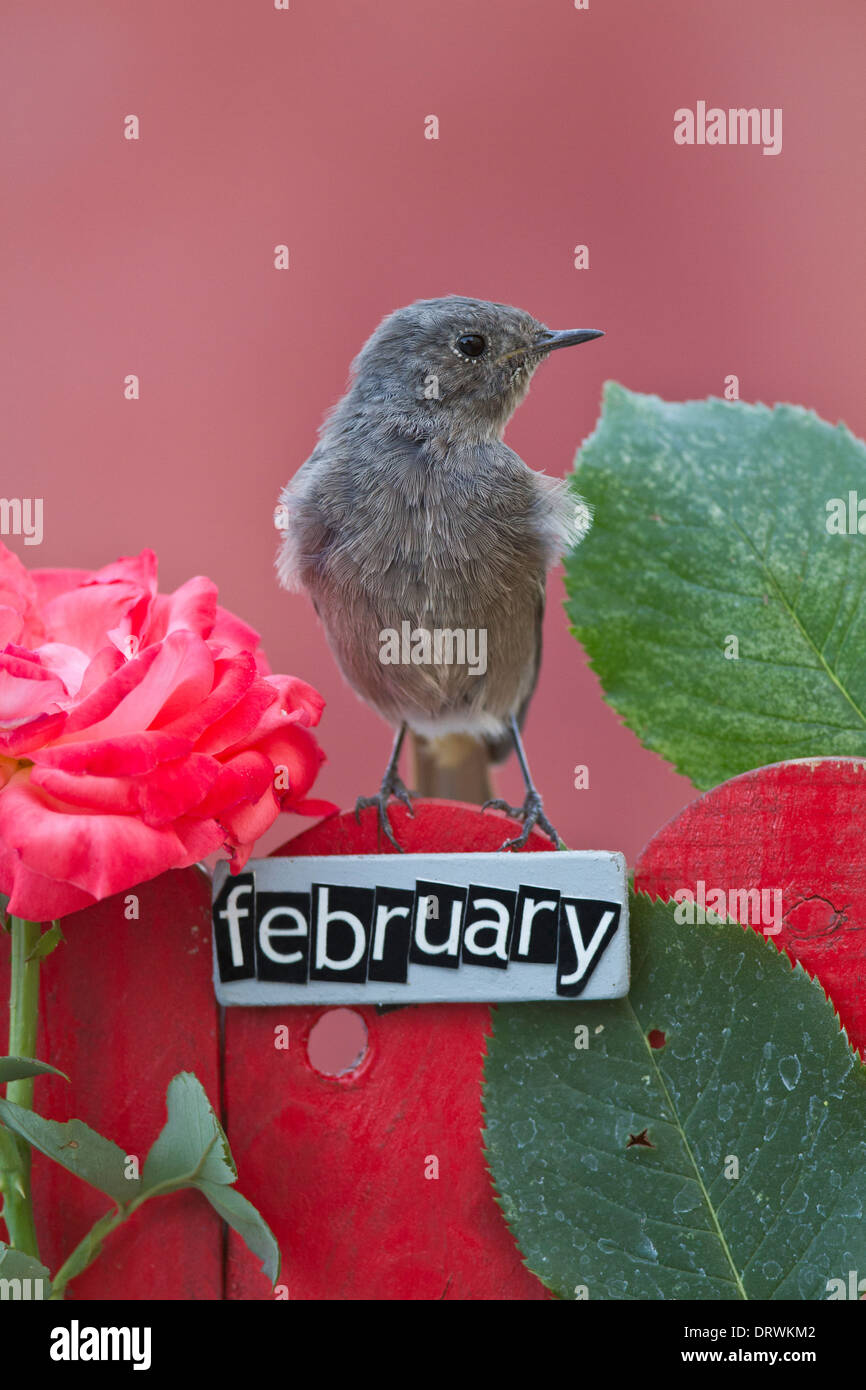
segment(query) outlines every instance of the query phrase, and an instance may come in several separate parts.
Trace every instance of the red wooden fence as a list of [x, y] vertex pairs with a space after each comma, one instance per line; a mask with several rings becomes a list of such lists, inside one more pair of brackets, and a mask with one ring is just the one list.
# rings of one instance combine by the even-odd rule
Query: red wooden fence
[[[547, 1292], [525, 1268], [491, 1194], [481, 1152], [481, 1063], [490, 1017], [486, 1006], [424, 1005], [383, 1013], [360, 1007], [368, 1032], [367, 1052], [358, 1066], [341, 1077], [319, 1075], [306, 1053], [310, 1028], [326, 1010], [294, 1007], [226, 1010], [224, 1064], [220, 1072], [219, 1019], [212, 989], [208, 883], [196, 869], [166, 875], [139, 888], [139, 919], [127, 921], [121, 896], [64, 921], [66, 941], [44, 964], [40, 1056], [70, 1074], [71, 1086], [56, 1078], [36, 1079], [37, 1107], [55, 1119], [77, 1115], [142, 1158], [163, 1122], [165, 1087], [177, 1070], [194, 1070], [222, 1112], [240, 1172], [238, 1188], [258, 1206], [279, 1239], [284, 1261], [281, 1279], [291, 1299], [544, 1299]], [[852, 759], [787, 763], [745, 774], [700, 797], [652, 838], [636, 865], [636, 887], [665, 896], [702, 879], [708, 888], [781, 888], [784, 922], [775, 943], [820, 977], [855, 1045], [866, 1047], [866, 762]], [[255, 1260], [232, 1234], [225, 1252], [219, 1221], [203, 1198], [189, 1192], [151, 1202], [111, 1238], [97, 1263], [70, 1286], [69, 1298], [259, 1299], [273, 1296]], [[37, 1154], [34, 1178], [42, 1256], [52, 1270], [110, 1203]], [[448, 803], [420, 803], [414, 821], [399, 807], [392, 812], [401, 842], [411, 851], [495, 850], [503, 837], [503, 818]], [[291, 841], [281, 852], [320, 854], [384, 852], [369, 812], [359, 829], [350, 815], [331, 818]], [[290, 1049], [276, 1049], [274, 1028], [289, 1025]], [[527, 849], [549, 849], [546, 837], [534, 834]], [[438, 1179], [424, 1177], [431, 1156], [438, 1158]]]
[[782, 893], [782, 931], [771, 939], [819, 980], [832, 999], [853, 1045], [866, 1052], [866, 761], [858, 759], [832, 760], [815, 759], [782, 763], [748, 772], [719, 786], [690, 804], [652, 838], [640, 855], [635, 870], [635, 888], [669, 898], [678, 887], [702, 882], [727, 889], [780, 888]]

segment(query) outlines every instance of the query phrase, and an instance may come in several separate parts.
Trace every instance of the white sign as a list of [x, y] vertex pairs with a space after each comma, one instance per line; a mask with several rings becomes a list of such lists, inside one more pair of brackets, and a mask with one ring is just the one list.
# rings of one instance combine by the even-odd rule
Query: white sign
[[553, 851], [527, 854], [421, 854], [270, 858], [250, 861], [243, 872], [232, 877], [225, 862], [215, 868], [213, 896], [215, 983], [218, 1002], [228, 1005], [388, 1003], [600, 999], [624, 997], [629, 984], [627, 865], [619, 852]]

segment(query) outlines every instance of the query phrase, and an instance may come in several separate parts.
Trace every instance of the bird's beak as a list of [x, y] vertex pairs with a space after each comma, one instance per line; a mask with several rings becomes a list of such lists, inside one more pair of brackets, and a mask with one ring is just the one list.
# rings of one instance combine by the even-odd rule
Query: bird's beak
[[604, 336], [603, 331], [599, 330], [545, 330], [536, 335], [532, 349], [544, 352], [579, 344]]
[[537, 334], [529, 346], [516, 349], [504, 355], [499, 361], [503, 362], [514, 357], [522, 357], [537, 354], [545, 354], [553, 350], [583, 343], [605, 335], [602, 330], [563, 330], [559, 331], [544, 329]]

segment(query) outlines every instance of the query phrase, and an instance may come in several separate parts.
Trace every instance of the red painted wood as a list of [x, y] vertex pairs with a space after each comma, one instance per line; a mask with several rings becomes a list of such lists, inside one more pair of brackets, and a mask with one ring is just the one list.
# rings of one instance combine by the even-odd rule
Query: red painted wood
[[[485, 1006], [430, 1005], [379, 1015], [371, 1008], [359, 1009], [370, 1033], [362, 1065], [342, 1079], [319, 1076], [307, 1062], [306, 1039], [322, 1008], [228, 1009], [225, 1082], [229, 1136], [240, 1168], [239, 1187], [270, 1221], [284, 1251], [283, 1281], [294, 1299], [544, 1299], [547, 1291], [524, 1267], [491, 1194], [480, 1145], [481, 1061], [490, 1020]], [[214, 1101], [218, 1099], [216, 1014], [211, 981], [208, 883], [194, 870], [184, 870], [140, 887], [140, 921], [125, 920], [123, 895], [64, 921], [67, 942], [44, 964], [41, 1056], [70, 1073], [74, 1083], [37, 1079], [38, 1108], [59, 1120], [76, 1114], [142, 1158], [164, 1120], [164, 1088], [177, 1070], [194, 1069]], [[775, 943], [821, 979], [856, 1046], [866, 1045], [866, 761], [819, 760], [776, 765], [745, 774], [700, 797], [654, 836], [638, 859], [636, 887], [669, 898], [678, 887], [781, 888], [785, 923]], [[192, 1193], [154, 1202], [109, 1241], [101, 1259], [71, 1287], [70, 1298], [221, 1298], [221, 1227], [209, 1207]], [[499, 815], [451, 803], [420, 802], [413, 821], [401, 806], [391, 809], [398, 838], [409, 852], [487, 851], [517, 828]], [[37, 1155], [34, 1170], [43, 1256], [53, 1269], [107, 1205], [105, 1199]], [[283, 846], [280, 854], [393, 853], [388, 841], [379, 844], [374, 814], [366, 812], [359, 827], [350, 814], [329, 818]], [[232, 1235], [226, 1277], [227, 1298], [269, 1298], [271, 1290], [248, 1251]], [[274, 1048], [274, 1028], [284, 1022], [290, 1030], [289, 1052]], [[439, 1161], [438, 1181], [423, 1176], [432, 1155]], [[526, 848], [549, 849], [547, 838], [536, 832]], [[0, 962], [0, 990], [9, 985], [6, 952]]]
[[639, 857], [635, 872], [636, 888], [669, 899], [679, 887], [693, 889], [700, 878], [709, 887], [782, 889], [783, 931], [770, 939], [818, 979], [834, 1003], [853, 1045], [866, 1051], [866, 760], [826, 760], [786, 762], [748, 772], [706, 793], [676, 816], [651, 839]]
[[[490, 1011], [482, 1005], [422, 1005], [378, 1015], [373, 1008], [359, 1008], [369, 1031], [368, 1052], [357, 1070], [339, 1079], [316, 1074], [307, 1061], [306, 1038], [323, 1008], [227, 1009], [225, 1086], [229, 1137], [241, 1172], [243, 1190], [265, 1215], [283, 1249], [283, 1280], [292, 1299], [545, 1299], [546, 1289], [524, 1266], [493, 1197], [481, 1150], [481, 1069]], [[499, 814], [453, 803], [419, 801], [414, 821], [401, 806], [390, 810], [397, 837], [408, 852], [494, 851], [517, 827]], [[327, 819], [281, 847], [280, 854], [335, 854], [393, 852], [387, 842], [379, 847], [374, 813], [369, 811], [359, 827], [349, 813]], [[230, 1238], [226, 1296], [233, 1299], [270, 1298], [270, 1287], [234, 1236]], [[274, 1028], [285, 1023], [290, 1031], [289, 1051], [274, 1048]], [[547, 836], [533, 832], [527, 850], [551, 849]], [[424, 1177], [430, 1156], [439, 1158], [439, 1180]]]
[[[75, 1115], [143, 1160], [165, 1120], [165, 1090], [172, 1076], [182, 1070], [194, 1070], [215, 1106], [219, 1104], [217, 1011], [213, 994], [210, 937], [209, 882], [197, 869], [172, 871], [137, 888], [139, 920], [124, 918], [125, 895], [119, 895], [62, 920], [66, 941], [42, 964], [39, 1057], [67, 1072], [71, 1085], [58, 1078], [36, 1078], [35, 1107], [47, 1117], [64, 1121]], [[196, 1194], [182, 1193], [150, 1202], [107, 1241], [100, 1259], [69, 1286], [68, 1299], [219, 1299], [222, 1295], [222, 1243], [220, 1222], [206, 1201]], [[111, 1208], [111, 1200], [36, 1153], [33, 1172], [38, 1234], [42, 1259], [53, 1273], [97, 1218]], [[8, 997], [8, 950], [0, 950], [0, 998]]]

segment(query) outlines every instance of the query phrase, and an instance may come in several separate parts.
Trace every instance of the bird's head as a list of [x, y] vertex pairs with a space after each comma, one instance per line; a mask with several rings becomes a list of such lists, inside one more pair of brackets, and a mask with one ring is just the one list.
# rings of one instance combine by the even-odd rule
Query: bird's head
[[412, 421], [421, 432], [433, 431], [450, 439], [500, 436], [511, 414], [523, 400], [535, 370], [552, 351], [603, 336], [599, 330], [552, 330], [528, 313], [508, 305], [461, 296], [417, 301], [390, 314], [375, 330], [353, 363], [353, 395], [404, 431]]

